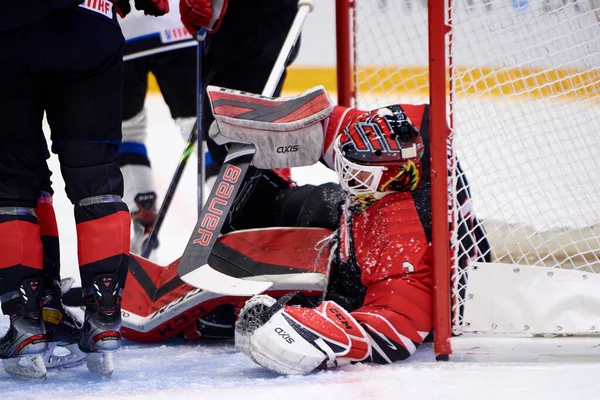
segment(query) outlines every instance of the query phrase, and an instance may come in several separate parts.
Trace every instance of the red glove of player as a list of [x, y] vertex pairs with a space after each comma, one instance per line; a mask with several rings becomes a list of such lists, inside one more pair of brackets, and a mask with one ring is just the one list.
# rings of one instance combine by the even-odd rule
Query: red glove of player
[[131, 12], [130, 0], [111, 0], [113, 3], [115, 7], [117, 13], [121, 18], [125, 18], [125, 16]]
[[193, 34], [202, 28], [206, 28], [210, 32], [215, 32], [219, 27], [221, 19], [226, 9], [227, 4], [227, 0], [180, 0], [180, 8], [181, 20], [188, 31]]
[[135, 6], [137, 10], [145, 11], [144, 12], [145, 15], [160, 16], [167, 14], [169, 11], [169, 0], [135, 0]]

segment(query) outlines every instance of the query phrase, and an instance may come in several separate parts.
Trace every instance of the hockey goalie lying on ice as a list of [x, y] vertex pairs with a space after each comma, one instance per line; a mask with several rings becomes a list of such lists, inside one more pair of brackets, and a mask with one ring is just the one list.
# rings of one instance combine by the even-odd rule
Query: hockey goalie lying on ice
[[[212, 267], [235, 278], [261, 275], [275, 282], [265, 294], [247, 298], [221, 295], [197, 289], [181, 281], [177, 274], [178, 260], [165, 268], [137, 256], [132, 256], [122, 302], [124, 338], [140, 342], [158, 342], [178, 335], [191, 340], [235, 336], [236, 346], [258, 364], [282, 374], [306, 374], [318, 368], [328, 368], [355, 362], [389, 363], [405, 359], [414, 353], [432, 328], [432, 275], [430, 246], [431, 234], [427, 145], [428, 109], [427, 105], [394, 105], [367, 112], [343, 107], [333, 107], [323, 89], [317, 88], [295, 98], [272, 99], [210, 87], [209, 92], [217, 122], [210, 135], [222, 142], [241, 140], [252, 142], [258, 148], [253, 164], [260, 167], [286, 167], [311, 163], [320, 159], [338, 172], [340, 184], [296, 186], [270, 170], [251, 167], [209, 261]], [[299, 129], [294, 126], [294, 120], [319, 116], [313, 125]], [[274, 146], [286, 134], [288, 146]]]

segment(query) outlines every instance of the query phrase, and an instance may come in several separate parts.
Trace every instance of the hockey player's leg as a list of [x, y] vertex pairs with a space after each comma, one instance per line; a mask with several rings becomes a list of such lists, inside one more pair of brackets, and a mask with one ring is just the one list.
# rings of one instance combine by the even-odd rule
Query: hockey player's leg
[[[195, 46], [157, 54], [149, 57], [150, 69], [156, 77], [162, 95], [177, 126], [184, 141], [188, 139], [196, 121], [198, 92], [196, 83], [197, 79], [197, 50]], [[164, 140], [171, 140], [169, 137]]]
[[121, 138], [122, 58], [123, 37], [115, 20], [110, 20], [98, 13], [90, 13], [76, 7], [62, 13], [60, 25], [69, 29], [62, 40], [71, 41], [73, 65], [69, 65], [53, 82], [52, 90], [47, 92], [47, 117], [52, 132], [53, 150], [58, 155], [67, 195], [74, 206], [78, 243], [78, 256], [85, 306], [84, 323], [78, 345], [86, 355], [87, 367], [93, 372], [104, 376], [112, 374], [111, 355], [104, 355], [120, 348], [120, 297], [124, 283], [130, 243], [130, 217], [126, 204], [122, 201], [123, 181], [118, 162], [118, 148]]
[[52, 201], [52, 190], [48, 179], [41, 194], [35, 211], [38, 221], [43, 251], [43, 282], [44, 286], [43, 299], [43, 316], [49, 347], [43, 358], [46, 368], [73, 367], [82, 363], [85, 357], [78, 347], [78, 342], [80, 335], [80, 330], [83, 325], [79, 317], [72, 313], [63, 305], [60, 274], [60, 263], [59, 242], [57, 224]]
[[9, 328], [0, 339], [0, 358], [8, 374], [28, 379], [45, 380], [46, 372], [41, 356], [46, 350], [47, 344], [41, 313], [42, 289], [42, 247], [34, 209], [40, 189], [39, 170], [44, 158], [42, 153], [41, 126], [43, 111], [40, 106], [38, 90], [39, 80], [23, 63], [22, 54], [29, 45], [24, 43], [36, 27], [32, 24], [27, 30], [21, 29], [0, 32], [0, 90], [0, 119], [2, 123], [0, 134], [0, 298], [2, 312], [9, 317]]
[[[85, 308], [84, 323], [78, 343], [80, 350], [88, 354], [88, 366], [92, 371], [101, 375], [107, 375], [112, 372], [111, 355], [91, 354], [115, 351], [120, 347], [121, 338], [120, 333], [121, 319], [120, 306], [122, 289], [124, 285], [129, 250], [130, 218], [126, 205], [121, 201], [122, 185], [122, 178], [117, 161], [117, 148], [114, 144], [83, 141], [65, 141], [54, 147], [59, 156], [68, 196], [75, 206], [75, 220], [77, 225], [78, 253]], [[95, 157], [80, 158], [80, 154], [94, 154]], [[89, 190], [93, 186], [95, 190]]]
[[[151, 70], [156, 77], [160, 90], [165, 101], [169, 108], [171, 116], [179, 128], [183, 140], [187, 140], [195, 124], [198, 92], [196, 83], [197, 79], [196, 63], [197, 53], [196, 47], [185, 48], [161, 53], [148, 57], [148, 62]], [[164, 140], [171, 140], [169, 137]]]
[[3, 313], [11, 318], [8, 331], [0, 340], [0, 357], [8, 374], [28, 379], [44, 380], [46, 375], [44, 364], [40, 355], [48, 349], [42, 316], [42, 249], [34, 209], [29, 207], [4, 206], [0, 202], [0, 248], [2, 255], [0, 263], [0, 299]]
[[131, 253], [140, 254], [144, 247], [144, 241], [148, 236], [156, 216], [156, 204], [157, 198], [152, 171], [145, 144], [147, 133], [146, 109], [127, 120], [123, 121], [123, 134], [124, 140], [120, 151], [119, 162], [124, 181], [124, 193], [123, 200], [127, 205], [130, 211], [132, 221], [133, 233], [131, 241]]
[[[67, 194], [75, 206], [75, 220], [77, 224], [78, 252], [85, 308], [84, 323], [78, 343], [79, 349], [88, 354], [86, 358], [89, 370], [103, 376], [112, 374], [112, 354], [103, 354], [119, 349], [121, 340], [120, 331], [121, 322], [120, 303], [129, 250], [130, 219], [126, 205], [119, 199], [122, 189], [122, 179], [117, 162], [117, 150], [115, 145], [82, 141], [64, 141], [60, 146], [56, 146], [61, 162], [61, 167], [67, 187]], [[97, 154], [96, 158], [87, 158], [82, 164], [78, 157], [78, 153]], [[93, 192], [83, 185], [83, 181], [94, 182], [97, 189]]]
[[[197, 54], [197, 50], [195, 46], [157, 54], [150, 57], [150, 69], [156, 77], [162, 95], [169, 109], [171, 116], [178, 128], [183, 142], [187, 141], [196, 125], [198, 89], [196, 84], [197, 78]], [[171, 138], [164, 138], [170, 142]]]
[[0, 154], [0, 180], [9, 184], [0, 188], [0, 301], [3, 313], [11, 318], [8, 331], [0, 340], [0, 357], [7, 372], [11, 375], [29, 379], [44, 380], [47, 373], [40, 355], [47, 350], [47, 341], [42, 316], [42, 295], [43, 291], [42, 272], [42, 247], [34, 209], [26, 206], [36, 202], [19, 199], [9, 199], [15, 194], [27, 196], [29, 190], [23, 190], [17, 185], [10, 189], [10, 184], [16, 182], [9, 176], [16, 171], [11, 166], [19, 165], [19, 152], [15, 152], [12, 157], [8, 154]]
[[147, 76], [149, 69], [147, 57], [128, 61], [124, 65], [122, 126], [123, 142], [120, 149], [119, 162], [124, 181], [124, 191], [123, 200], [127, 205], [131, 213], [133, 232], [131, 243], [131, 253], [140, 254], [144, 247], [144, 240], [147, 238], [156, 216], [156, 202], [157, 198], [152, 170], [145, 143], [147, 138], [147, 116], [144, 104], [147, 88]]
[[39, 277], [22, 280], [17, 290], [0, 295], [3, 313], [10, 316], [10, 326], [8, 331], [0, 340], [0, 357], [3, 361], [4, 368], [9, 375], [22, 378], [36, 380], [46, 380], [46, 369], [41, 354], [45, 353], [48, 348], [41, 312], [42, 283]]

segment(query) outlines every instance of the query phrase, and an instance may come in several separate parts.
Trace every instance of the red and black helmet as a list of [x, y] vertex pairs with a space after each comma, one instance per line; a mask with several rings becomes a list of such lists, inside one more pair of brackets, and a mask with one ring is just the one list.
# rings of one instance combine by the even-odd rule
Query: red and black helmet
[[364, 194], [378, 192], [411, 191], [415, 190], [419, 183], [421, 175], [421, 160], [424, 150], [423, 140], [417, 129], [411, 122], [400, 105], [393, 105], [368, 112], [357, 117], [348, 124], [338, 138], [335, 148], [335, 167], [343, 187], [353, 194]]

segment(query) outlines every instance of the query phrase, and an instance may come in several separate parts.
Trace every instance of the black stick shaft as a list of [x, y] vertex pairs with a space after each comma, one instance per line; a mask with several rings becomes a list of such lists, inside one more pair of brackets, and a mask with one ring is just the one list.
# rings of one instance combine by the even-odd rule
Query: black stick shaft
[[197, 142], [198, 133], [196, 128], [194, 128], [187, 141], [184, 151], [174, 174], [152, 227], [148, 240], [146, 241], [146, 245], [141, 254], [143, 258], [148, 258], [153, 250], [157, 241], [158, 235], [165, 217], [184, 171], [191, 153], [192, 154]]
[[204, 44], [205, 32], [201, 31], [195, 36], [198, 42], [197, 51], [197, 86], [198, 90], [197, 111], [197, 118], [195, 126], [188, 139], [182, 155], [179, 162], [152, 227], [149, 237], [141, 254], [143, 258], [148, 258], [154, 249], [158, 239], [158, 234], [160, 230], [164, 219], [169, 208], [189, 158], [193, 151], [197, 143], [198, 145], [198, 216], [201, 211], [205, 177], [204, 167], [205, 159], [202, 144], [203, 136], [201, 131], [203, 86], [202, 79], [202, 62], [204, 51]]

